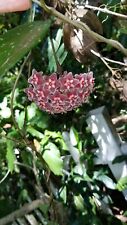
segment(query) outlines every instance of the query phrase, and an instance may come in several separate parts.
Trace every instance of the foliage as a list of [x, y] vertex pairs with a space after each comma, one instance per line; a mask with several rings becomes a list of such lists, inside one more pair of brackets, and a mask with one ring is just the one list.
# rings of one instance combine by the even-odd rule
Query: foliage
[[[126, 202], [121, 192], [127, 188], [127, 177], [121, 179], [117, 182], [106, 165], [94, 165], [95, 155], [93, 149], [98, 148], [91, 133], [86, 124], [86, 116], [89, 111], [103, 105], [107, 107], [111, 116], [122, 115], [127, 113], [126, 105], [119, 97], [126, 97], [121, 90], [116, 84], [119, 81], [126, 79], [126, 67], [122, 65], [115, 63], [116, 69], [111, 67], [111, 61], [107, 67], [103, 60], [95, 56], [85, 55], [85, 64], [82, 60], [82, 56], [79, 61], [75, 61], [78, 57], [74, 51], [75, 48], [69, 46], [69, 50], [65, 50], [62, 25], [59, 20], [50, 15], [42, 9], [37, 4], [33, 3], [33, 8], [29, 11], [19, 14], [17, 13], [0, 15], [0, 93], [1, 91], [0, 100], [0, 219], [19, 208], [27, 202], [31, 202], [36, 199], [44, 199], [44, 202], [32, 214], [39, 220], [38, 224], [67, 225], [65, 224], [76, 225], [125, 224], [124, 219], [126, 219]], [[63, 70], [77, 74], [93, 71], [95, 80], [95, 85], [94, 90], [88, 102], [81, 107], [65, 114], [54, 114], [52, 115], [40, 110], [35, 103], [29, 101], [24, 90], [28, 87], [27, 81], [31, 74], [32, 68], [43, 72], [44, 74], [56, 72], [60, 65]], [[95, 14], [103, 28], [103, 34], [105, 37], [115, 39], [119, 41], [126, 47], [126, 21], [101, 12]], [[120, 52], [111, 46], [95, 42], [94, 49], [98, 49], [104, 57], [121, 62], [126, 61], [126, 57]], [[112, 0], [101, 1], [112, 11], [126, 14], [127, 8], [118, 1]], [[48, 1], [49, 5], [53, 5], [60, 12], [64, 12], [70, 10], [70, 6], [63, 3], [63, 1], [52, 1]], [[125, 123], [120, 123], [116, 128], [122, 139], [126, 141], [127, 127]], [[113, 163], [119, 163], [127, 159], [124, 157], [114, 159]], [[23, 218], [17, 218], [18, 224], [23, 224]], [[53, 50], [50, 39], [53, 39], [54, 48]], [[117, 73], [119, 69], [122, 73]], [[19, 83], [14, 83], [16, 79]], [[29, 53], [29, 57], [25, 54]]]

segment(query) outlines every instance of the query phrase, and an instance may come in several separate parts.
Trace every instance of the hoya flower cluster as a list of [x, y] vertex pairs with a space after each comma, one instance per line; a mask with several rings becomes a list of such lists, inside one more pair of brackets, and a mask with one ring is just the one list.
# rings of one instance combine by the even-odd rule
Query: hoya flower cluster
[[35, 102], [39, 108], [52, 114], [59, 113], [64, 113], [68, 111], [70, 111], [78, 107], [82, 104], [87, 101], [90, 94], [93, 89], [94, 81], [93, 74], [92, 72], [86, 73], [82, 73], [73, 75], [72, 72], [66, 72], [66, 71], [62, 74], [58, 76], [57, 73], [53, 73], [49, 76], [45, 75], [42, 74], [42, 72], [38, 72], [35, 70], [32, 71], [32, 76], [30, 77], [28, 81], [30, 85], [25, 91], [27, 94], [29, 100]]

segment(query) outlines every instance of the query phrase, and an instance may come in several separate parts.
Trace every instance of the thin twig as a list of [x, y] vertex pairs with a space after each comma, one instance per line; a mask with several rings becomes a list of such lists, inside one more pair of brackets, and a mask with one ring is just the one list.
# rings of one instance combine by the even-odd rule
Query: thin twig
[[91, 50], [91, 54], [92, 53], [96, 56], [102, 60], [102, 61], [111, 72], [113, 75], [113, 70], [108, 64], [100, 53], [93, 50]]
[[32, 167], [27, 165], [23, 163], [17, 162], [16, 160], [15, 165], [17, 165], [23, 167], [32, 171], [33, 173], [33, 168]]
[[110, 59], [106, 57], [102, 57], [107, 61], [115, 64], [119, 64], [119, 65], [127, 67], [127, 63], [125, 63], [118, 61]]
[[97, 33], [93, 31], [84, 23], [80, 21], [80, 22], [76, 20], [72, 20], [68, 17], [59, 12], [55, 9], [52, 7], [50, 7], [46, 5], [44, 0], [40, 0], [42, 1], [40, 2], [37, 0], [33, 0], [33, 2], [35, 2], [39, 5], [48, 13], [55, 16], [56, 17], [57, 17], [65, 23], [68, 23], [77, 28], [82, 30], [82, 31], [86, 32], [97, 42], [103, 42], [109, 45], [110, 45], [120, 51], [127, 56], [127, 50], [122, 44], [115, 40], [106, 38]]
[[43, 191], [42, 187], [38, 173], [38, 170], [36, 166], [36, 157], [35, 152], [32, 152], [33, 160], [33, 171], [37, 185], [37, 190], [40, 198], [44, 197], [43, 196], [44, 191]]
[[10, 172], [10, 170], [8, 170], [4, 177], [0, 180], [0, 185], [3, 181], [4, 183], [5, 178], [6, 179]]
[[[25, 106], [25, 114], [23, 128], [23, 132], [26, 137], [26, 128], [27, 122], [27, 118], [28, 114], [27, 116], [28, 111], [27, 110], [27, 106]], [[31, 71], [31, 64], [32, 66], [31, 60], [29, 60], [28, 67], [28, 79], [30, 77]], [[31, 54], [31, 51], [28, 53]]]
[[95, 11], [99, 11], [110, 15], [116, 16], [123, 19], [127, 19], [127, 15], [122, 14], [120, 13], [114, 12], [106, 8], [107, 7], [103, 8], [97, 7], [86, 4], [84, 4], [84, 7], [88, 9], [91, 9]]

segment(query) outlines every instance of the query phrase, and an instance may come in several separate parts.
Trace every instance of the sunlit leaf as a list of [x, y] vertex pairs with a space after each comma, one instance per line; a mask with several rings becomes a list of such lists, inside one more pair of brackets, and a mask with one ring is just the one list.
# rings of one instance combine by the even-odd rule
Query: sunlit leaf
[[76, 146], [78, 143], [78, 135], [76, 131], [73, 127], [71, 127], [70, 132], [70, 140], [73, 146]]
[[101, 172], [95, 171], [94, 173], [94, 177], [95, 179], [100, 181], [103, 182], [106, 187], [114, 190], [116, 187], [116, 186], [112, 179], [106, 175], [104, 174], [99, 173]]
[[15, 113], [16, 120], [20, 129], [22, 129], [24, 124], [25, 116], [25, 112], [24, 111], [20, 112], [18, 111], [20, 110], [16, 110]]
[[82, 196], [80, 195], [76, 196], [74, 196], [74, 203], [77, 209], [81, 211], [84, 211], [84, 201]]
[[76, 164], [79, 163], [80, 159], [80, 153], [78, 149], [72, 145], [72, 144], [69, 137], [69, 133], [67, 132], [63, 132], [62, 135], [68, 150], [70, 153], [73, 159], [76, 163]]
[[63, 201], [66, 205], [67, 199], [67, 190], [66, 186], [60, 189], [60, 198], [64, 200]]
[[48, 136], [44, 136], [41, 141], [40, 143], [42, 147], [47, 144], [50, 137]]
[[127, 189], [127, 176], [120, 178], [116, 186], [116, 187], [119, 191], [123, 191], [123, 190]]
[[45, 145], [47, 146], [44, 148], [48, 150], [44, 150], [43, 157], [46, 162], [48, 165], [51, 171], [56, 175], [62, 175], [63, 162], [60, 156], [60, 153], [58, 149], [55, 144], [51, 143], [47, 144], [49, 145]]
[[9, 107], [7, 107], [7, 97], [4, 97], [3, 101], [4, 102], [0, 103], [0, 116], [3, 118], [9, 118], [11, 115], [11, 111]]
[[32, 119], [36, 114], [36, 105], [33, 103], [27, 107], [27, 115], [28, 121]]
[[31, 126], [28, 126], [27, 128], [27, 132], [31, 134], [33, 137], [37, 137], [37, 138], [41, 139], [45, 136], [43, 134]]

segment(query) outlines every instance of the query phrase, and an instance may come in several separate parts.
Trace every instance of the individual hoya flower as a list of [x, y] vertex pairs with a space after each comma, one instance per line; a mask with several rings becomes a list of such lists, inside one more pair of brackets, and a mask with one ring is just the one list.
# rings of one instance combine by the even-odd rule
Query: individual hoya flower
[[35, 101], [36, 99], [36, 93], [34, 92], [34, 88], [31, 86], [27, 88], [26, 89], [25, 91], [27, 95], [29, 100], [31, 101]]
[[78, 84], [78, 80], [74, 78], [72, 73], [70, 71], [69, 73], [65, 72], [64, 73], [59, 79], [60, 86], [60, 90], [64, 92], [64, 90], [68, 90], [73, 89], [77, 86], [75, 85]]
[[43, 88], [44, 90], [48, 90], [49, 92], [54, 93], [56, 89], [58, 84], [57, 79], [57, 75], [58, 74], [54, 73], [49, 76], [51, 77], [46, 76], [48, 77], [45, 77], [44, 84], [43, 83]]
[[88, 101], [89, 96], [92, 91], [93, 91], [94, 81], [93, 74], [92, 72], [84, 73], [77, 74], [73, 75], [72, 72], [68, 72], [66, 71], [59, 75], [59, 77], [57, 73], [53, 73], [49, 76], [45, 75], [44, 76], [42, 72], [38, 72], [35, 70], [32, 71], [32, 75], [28, 80], [28, 81], [30, 85], [25, 91], [30, 101], [34, 101], [40, 109], [52, 114], [59, 113], [65, 113], [74, 109], [80, 106], [85, 102]]
[[37, 86], [41, 85], [43, 80], [43, 76], [42, 75], [43, 73], [42, 72], [38, 72], [34, 69], [33, 68], [32, 75], [28, 80], [28, 84], [29, 83], [36, 87]]

